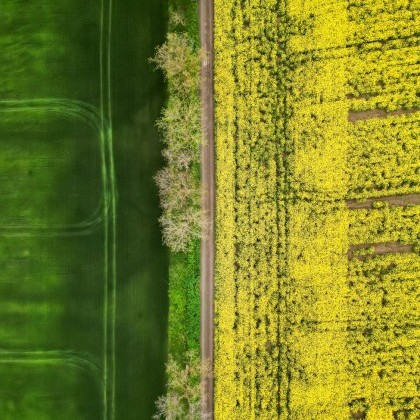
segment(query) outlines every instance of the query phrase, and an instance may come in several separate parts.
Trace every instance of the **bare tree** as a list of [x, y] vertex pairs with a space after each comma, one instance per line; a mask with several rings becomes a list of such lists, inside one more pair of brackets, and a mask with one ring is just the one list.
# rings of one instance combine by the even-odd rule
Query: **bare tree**
[[159, 397], [156, 403], [157, 411], [153, 418], [155, 420], [165, 419], [166, 420], [198, 420], [201, 418], [200, 381], [209, 376], [211, 371], [207, 362], [202, 363], [197, 351], [189, 351], [186, 355], [186, 364], [177, 363], [170, 355], [166, 370], [168, 379], [166, 395]]
[[156, 67], [162, 70], [169, 84], [169, 89], [183, 96], [187, 95], [193, 90], [198, 90], [199, 80], [200, 61], [199, 56], [194, 52], [192, 44], [187, 34], [183, 33], [170, 32], [168, 33], [166, 42], [161, 46], [157, 48], [155, 56], [149, 60], [156, 65]]
[[[192, 240], [201, 237], [206, 224], [206, 219], [201, 210], [201, 198], [202, 194], [198, 172], [202, 134], [201, 127], [201, 109], [198, 91], [199, 81], [200, 57], [194, 49], [187, 35], [183, 33], [169, 33], [166, 42], [156, 50], [156, 54], [150, 61], [163, 71], [169, 86], [169, 100], [157, 124], [162, 136], [162, 140], [165, 146], [162, 153], [166, 161], [166, 166], [156, 174], [155, 180], [159, 189], [160, 201], [163, 213], [159, 220], [162, 227], [163, 241], [172, 251], [185, 251]], [[175, 16], [174, 19], [181, 25], [183, 16]]]

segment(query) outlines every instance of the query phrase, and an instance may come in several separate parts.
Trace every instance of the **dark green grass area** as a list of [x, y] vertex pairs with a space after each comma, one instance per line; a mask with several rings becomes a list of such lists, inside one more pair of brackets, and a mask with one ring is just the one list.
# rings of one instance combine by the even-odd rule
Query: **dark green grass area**
[[188, 35], [196, 49], [198, 50], [199, 46], [199, 35], [198, 12], [198, 1], [194, 0], [169, 0], [169, 13], [177, 12], [181, 12], [185, 18], [186, 28], [178, 26], [172, 27], [168, 29], [173, 30], [179, 30], [183, 32], [187, 32]]
[[117, 277], [118, 281], [117, 308], [117, 347], [116, 408], [117, 420], [150, 420], [155, 411], [154, 401], [165, 389], [165, 363], [167, 359], [168, 276], [168, 254], [162, 243], [158, 220], [160, 213], [157, 189], [153, 177], [162, 165], [161, 144], [155, 124], [165, 99], [165, 87], [162, 76], [148, 63], [148, 58], [152, 56], [156, 46], [163, 42], [167, 25], [167, 8], [165, 0], [122, 0], [115, 3], [114, 11], [112, 53], [112, 90], [114, 150], [118, 196], [117, 211]]
[[[50, 237], [46, 236], [2, 237], [0, 242], [1, 270], [0, 286], [1, 294], [0, 317], [1, 321], [0, 334], [1, 349], [0, 356], [0, 368], [2, 379], [0, 386], [0, 411], [2, 419], [55, 419], [54, 407], [72, 407], [70, 412], [63, 414], [65, 419], [84, 419], [99, 418], [102, 411], [103, 361], [103, 324], [104, 264], [103, 249], [97, 246], [105, 241], [101, 229], [86, 237]], [[60, 376], [56, 375], [54, 370], [56, 366]]]
[[[101, 156], [101, 132], [91, 122], [95, 117], [80, 105], [81, 100], [98, 108], [100, 103], [99, 62], [100, 28], [100, 8], [98, 3], [87, 4], [81, 1], [47, 2], [4, 1], [0, 13], [0, 69], [1, 73], [0, 136], [0, 352], [0, 419], [21, 420], [56, 419], [58, 411], [63, 419], [87, 419], [100, 418], [104, 412], [104, 314], [106, 275], [104, 212], [105, 188], [103, 184]], [[82, 29], [90, 24], [92, 31], [89, 39]], [[73, 33], [78, 33], [79, 39], [75, 41]], [[62, 101], [53, 103], [59, 97]]]
[[[157, 220], [160, 213], [153, 176], [161, 165], [160, 144], [154, 124], [164, 101], [165, 91], [161, 76], [153, 71], [147, 60], [163, 39], [166, 30], [167, 6], [164, 0], [123, 0], [113, 4], [111, 63], [111, 90], [114, 156], [118, 197], [116, 244], [112, 236], [112, 201], [110, 197], [110, 159], [104, 147], [107, 137], [100, 120], [102, 105], [106, 111], [107, 67], [103, 66], [107, 47], [101, 52], [101, 1], [4, 0], [0, 10], [0, 204], [0, 387], [0, 420], [93, 420], [98, 419], [149, 420], [154, 412], [154, 401], [164, 390], [164, 364], [167, 358], [168, 256], [162, 244]], [[114, 292], [116, 297], [115, 356], [112, 329]], [[112, 264], [114, 249], [116, 253], [116, 284], [113, 277]], [[115, 363], [115, 406], [112, 392], [114, 359]], [[106, 26], [102, 39], [106, 39], [109, 30]]]
[[[32, 419], [37, 420], [56, 419], [59, 412], [59, 419], [70, 420], [81, 418], [81, 410], [85, 410], [84, 418], [95, 419], [100, 411], [101, 390], [88, 372], [74, 364], [71, 360], [58, 361], [49, 361], [40, 359], [28, 361], [10, 361], [0, 364], [0, 373], [2, 377], [2, 397], [0, 401], [0, 409], [2, 413], [2, 420]], [[88, 393], [83, 397], [85, 404], [81, 403], [80, 389]]]
[[7, 105], [0, 106], [0, 131], [2, 136], [0, 144], [0, 174], [1, 184], [0, 207], [0, 228], [9, 232], [16, 232], [52, 229], [56, 227], [69, 228], [89, 224], [99, 223], [104, 194], [101, 177], [101, 144], [100, 133], [82, 117], [71, 113], [69, 102], [51, 110], [47, 109], [44, 104], [35, 102], [28, 105], [24, 103], [13, 106]]
[[29, 99], [54, 97], [81, 100], [99, 107], [100, 99], [100, 86], [99, 82], [100, 60], [101, 2], [80, 0], [44, 1], [2, 0], [0, 14], [0, 70], [1, 74], [0, 83], [1, 99]]

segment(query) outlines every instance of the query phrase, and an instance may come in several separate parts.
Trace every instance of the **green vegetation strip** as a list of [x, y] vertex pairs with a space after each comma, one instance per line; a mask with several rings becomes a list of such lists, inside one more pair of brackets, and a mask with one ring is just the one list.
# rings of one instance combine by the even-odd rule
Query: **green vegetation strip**
[[200, 359], [200, 242], [203, 227], [201, 205], [200, 170], [200, 148], [201, 140], [199, 82], [200, 65], [198, 31], [198, 11], [196, 2], [181, 0], [174, 0], [169, 3], [169, 30], [166, 42], [158, 48], [152, 61], [164, 72], [168, 85], [168, 100], [158, 124], [164, 144], [163, 154], [167, 165], [157, 173], [156, 177], [163, 213], [160, 221], [163, 232], [163, 240], [171, 249], [169, 276], [169, 359], [167, 367], [167, 392], [157, 402], [157, 413], [155, 418], [173, 418], [177, 412], [178, 418], [199, 419], [201, 414], [200, 407], [200, 378], [201, 374]]

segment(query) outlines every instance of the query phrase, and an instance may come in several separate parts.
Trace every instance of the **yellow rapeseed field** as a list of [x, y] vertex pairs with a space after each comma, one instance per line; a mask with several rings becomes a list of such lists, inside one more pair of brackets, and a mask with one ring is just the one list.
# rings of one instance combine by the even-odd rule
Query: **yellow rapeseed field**
[[215, 420], [344, 420], [356, 418], [371, 420], [417, 419], [419, 414], [419, 334], [420, 214], [419, 121], [418, 40], [417, 36], [420, 1], [398, 0], [215, 0], [215, 91], [217, 208], [216, 213], [216, 243]]

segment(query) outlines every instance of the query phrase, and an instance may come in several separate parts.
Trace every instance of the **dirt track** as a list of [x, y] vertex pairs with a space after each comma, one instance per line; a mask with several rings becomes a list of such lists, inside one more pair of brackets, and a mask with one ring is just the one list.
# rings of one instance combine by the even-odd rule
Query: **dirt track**
[[[213, 85], [213, 0], [199, 0], [199, 17], [201, 46], [203, 54], [201, 65], [201, 91], [202, 113], [203, 143], [201, 151], [201, 173], [203, 190], [202, 207], [209, 220], [209, 230], [201, 242], [201, 264], [200, 283], [201, 305], [201, 360], [208, 360], [213, 368], [214, 308], [214, 220], [215, 198], [215, 173], [214, 150], [214, 110]], [[204, 378], [202, 389], [202, 419], [213, 419], [213, 377]]]
[[375, 118], [384, 118], [390, 116], [407, 115], [420, 111], [416, 107], [411, 109], [401, 109], [393, 111], [386, 111], [382, 109], [375, 109], [363, 111], [349, 111], [348, 120], [350, 122], [355, 122], [368, 119]]
[[[353, 245], [349, 247], [348, 256], [349, 259], [356, 258], [361, 260], [365, 260], [369, 256], [384, 255], [390, 253], [406, 253], [413, 252], [413, 245], [409, 244], [402, 244], [398, 242], [390, 242], [386, 243], [377, 243]], [[355, 251], [363, 249], [372, 246], [373, 250], [372, 254], [366, 255], [355, 255]]]
[[420, 204], [420, 194], [407, 194], [405, 195], [398, 195], [377, 197], [369, 198], [362, 202], [355, 200], [347, 200], [346, 204], [349, 209], [368, 209], [372, 208], [373, 203], [380, 201], [387, 203], [390, 207], [399, 206], [416, 205]]

